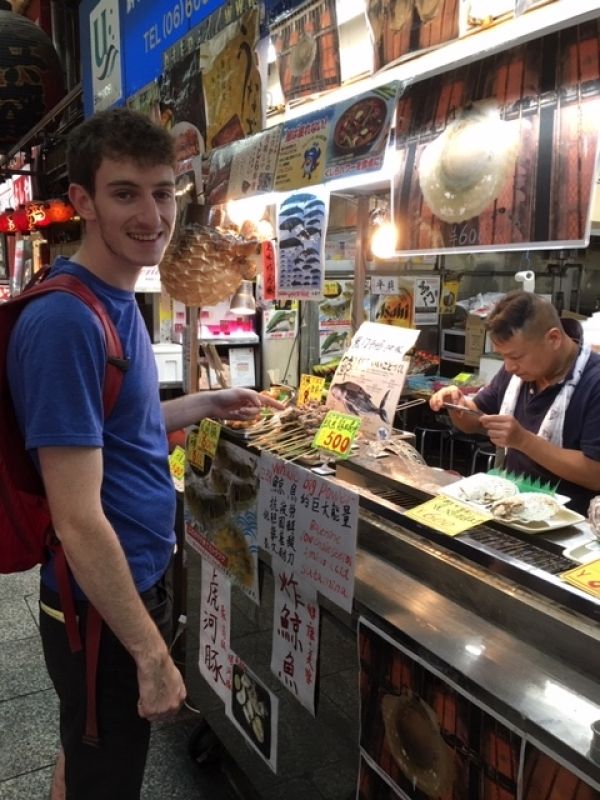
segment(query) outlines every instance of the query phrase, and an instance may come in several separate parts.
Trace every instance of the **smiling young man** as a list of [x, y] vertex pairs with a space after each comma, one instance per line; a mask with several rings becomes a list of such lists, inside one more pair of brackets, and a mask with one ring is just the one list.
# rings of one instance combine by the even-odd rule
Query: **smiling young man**
[[52, 800], [139, 800], [149, 737], [149, 723], [177, 712], [185, 697], [184, 683], [170, 656], [167, 644], [170, 610], [163, 579], [174, 549], [175, 495], [169, 471], [166, 434], [206, 417], [251, 418], [263, 403], [282, 406], [247, 389], [190, 395], [160, 404], [156, 366], [151, 344], [133, 292], [140, 268], [159, 263], [173, 232], [176, 212], [173, 144], [169, 134], [138, 113], [120, 109], [101, 113], [87, 120], [72, 133], [68, 144], [69, 197], [85, 224], [85, 238], [71, 259], [58, 258], [51, 274], [74, 274], [99, 297], [115, 324], [129, 365], [113, 412], [104, 420], [102, 393], [107, 352], [103, 332], [94, 314], [77, 298], [57, 291], [28, 303], [12, 332], [8, 355], [9, 383], [26, 446], [39, 467], [44, 482], [54, 526], [75, 580], [80, 624], [85, 627], [88, 599], [104, 619], [97, 676], [98, 747], [83, 742], [86, 713], [85, 663], [81, 653], [70, 653], [52, 560], [42, 567], [40, 594], [40, 628], [47, 667], [59, 697], [62, 752], [56, 766]]
[[570, 507], [585, 514], [591, 498], [600, 491], [600, 356], [568, 336], [554, 306], [533, 293], [513, 291], [501, 299], [488, 319], [487, 326], [494, 348], [503, 357], [504, 365], [489, 385], [472, 398], [467, 397], [455, 386], [445, 387], [431, 397], [430, 406], [436, 412], [449, 402], [484, 412], [480, 417], [449, 409], [451, 420], [456, 427], [467, 433], [486, 433], [497, 448], [506, 448], [505, 469], [559, 484], [558, 491], [571, 497]]

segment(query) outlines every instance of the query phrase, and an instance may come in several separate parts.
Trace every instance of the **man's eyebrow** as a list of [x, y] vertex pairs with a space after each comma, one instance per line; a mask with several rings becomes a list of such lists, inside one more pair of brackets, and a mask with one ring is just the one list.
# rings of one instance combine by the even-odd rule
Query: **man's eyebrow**
[[[108, 183], [107, 186], [112, 187], [140, 188], [140, 184], [133, 181], [123, 180], [116, 180]], [[170, 188], [175, 188], [175, 182], [170, 180], [165, 180], [157, 183], [153, 185], [153, 188], [161, 188], [165, 187]]]

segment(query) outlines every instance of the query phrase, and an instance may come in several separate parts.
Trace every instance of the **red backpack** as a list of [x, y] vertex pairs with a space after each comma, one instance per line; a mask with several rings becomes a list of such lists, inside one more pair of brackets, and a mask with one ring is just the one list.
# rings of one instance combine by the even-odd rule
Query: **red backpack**
[[[52, 530], [50, 515], [42, 481], [26, 449], [18, 424], [8, 383], [7, 368], [7, 352], [11, 331], [25, 305], [35, 298], [53, 291], [67, 292], [79, 298], [96, 314], [102, 325], [106, 340], [107, 358], [103, 391], [104, 418], [110, 414], [118, 397], [127, 365], [118, 333], [104, 306], [92, 291], [73, 275], [62, 275], [48, 278], [49, 267], [36, 274], [34, 281], [18, 296], [0, 305], [0, 573], [12, 573], [27, 570], [46, 561], [52, 551], [55, 555], [57, 580], [70, 646], [73, 651], [82, 650], [66, 560], [62, 549]], [[86, 649], [86, 660], [95, 660], [99, 644], [100, 618], [91, 606], [94, 613], [90, 616]], [[95, 702], [89, 693], [96, 680], [88, 680], [88, 723], [85, 736], [91, 741], [97, 738], [95, 722]]]

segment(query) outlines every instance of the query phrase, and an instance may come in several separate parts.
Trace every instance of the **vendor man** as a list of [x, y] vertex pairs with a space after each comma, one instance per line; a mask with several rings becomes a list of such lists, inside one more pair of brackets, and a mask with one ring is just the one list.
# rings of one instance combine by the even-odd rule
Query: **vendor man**
[[430, 407], [437, 412], [448, 402], [483, 412], [480, 417], [463, 411], [448, 409], [452, 423], [464, 433], [485, 433], [497, 448], [506, 448], [504, 469], [559, 484], [557, 491], [570, 497], [569, 507], [585, 515], [591, 498], [600, 492], [600, 355], [567, 335], [555, 308], [547, 301], [532, 293], [513, 291], [504, 296], [495, 307], [487, 321], [487, 326], [495, 351], [503, 357], [504, 365], [489, 384], [471, 398], [465, 397], [457, 386], [447, 386], [435, 393], [430, 400]]

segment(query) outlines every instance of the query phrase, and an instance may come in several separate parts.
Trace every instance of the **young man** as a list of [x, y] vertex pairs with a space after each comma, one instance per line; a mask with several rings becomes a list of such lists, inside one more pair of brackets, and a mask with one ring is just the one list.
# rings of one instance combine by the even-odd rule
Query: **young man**
[[451, 420], [456, 427], [467, 433], [486, 433], [497, 448], [506, 448], [505, 469], [560, 484], [557, 491], [571, 497], [570, 508], [585, 514], [591, 499], [600, 489], [600, 356], [568, 336], [554, 306], [533, 293], [513, 291], [500, 300], [489, 318], [487, 326], [495, 349], [503, 358], [504, 366], [487, 386], [471, 399], [463, 395], [456, 386], [445, 387], [432, 396], [429, 406], [437, 412], [448, 402], [483, 412], [483, 416], [477, 417], [458, 410], [449, 409]]
[[106, 358], [104, 335], [94, 314], [78, 299], [57, 291], [27, 304], [14, 328], [9, 347], [9, 382], [25, 442], [41, 471], [57, 536], [61, 541], [76, 584], [80, 622], [85, 626], [87, 598], [104, 619], [97, 679], [97, 707], [100, 747], [83, 744], [86, 681], [83, 656], [69, 651], [52, 562], [42, 568], [40, 627], [47, 666], [60, 700], [61, 754], [55, 772], [52, 800], [138, 800], [149, 739], [149, 723], [177, 712], [185, 697], [184, 684], [167, 648], [169, 609], [163, 579], [173, 553], [175, 497], [168, 467], [166, 432], [179, 429], [206, 416], [245, 419], [255, 415], [262, 402], [281, 407], [250, 390], [239, 389], [190, 395], [160, 404], [153, 351], [133, 293], [141, 267], [159, 263], [173, 232], [176, 212], [173, 145], [169, 134], [135, 112], [120, 109], [101, 113], [87, 120], [72, 133], [68, 145], [69, 197], [86, 226], [83, 242], [71, 260], [58, 258], [52, 272], [74, 274], [99, 296], [116, 326], [129, 363], [116, 406], [107, 419], [103, 418], [102, 390]]

